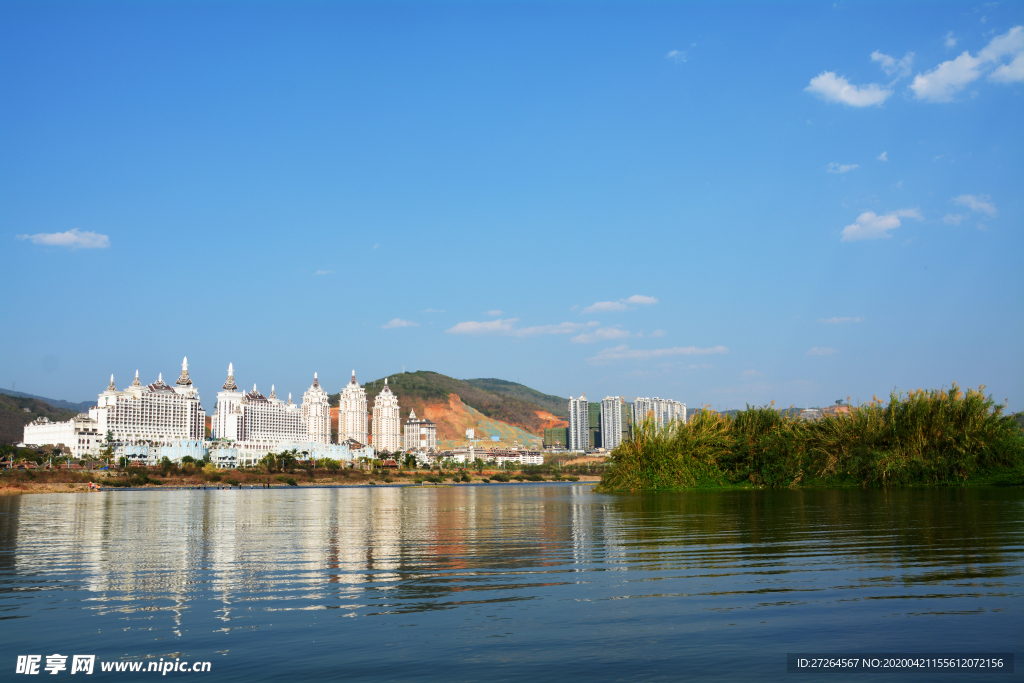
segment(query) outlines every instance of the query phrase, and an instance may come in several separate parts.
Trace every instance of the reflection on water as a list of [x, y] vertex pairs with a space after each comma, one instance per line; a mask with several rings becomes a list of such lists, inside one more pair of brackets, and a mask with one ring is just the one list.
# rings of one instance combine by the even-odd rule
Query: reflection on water
[[704, 678], [784, 677], [786, 651], [1012, 651], [1021, 644], [1024, 493], [1015, 489], [860, 491], [705, 492], [677, 494], [599, 495], [580, 485], [512, 485], [419, 490], [398, 488], [144, 492], [19, 496], [0, 498], [0, 620], [4, 625], [5, 667], [19, 654], [73, 650], [111, 659], [186, 655], [192, 659], [212, 659], [218, 679], [262, 679], [286, 671], [305, 678], [561, 679], [570, 674], [605, 680]]

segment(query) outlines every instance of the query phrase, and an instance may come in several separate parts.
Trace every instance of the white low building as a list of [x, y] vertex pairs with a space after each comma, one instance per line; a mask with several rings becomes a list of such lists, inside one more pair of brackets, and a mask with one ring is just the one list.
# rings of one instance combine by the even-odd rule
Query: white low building
[[87, 414], [82, 413], [69, 420], [55, 423], [43, 415], [24, 426], [24, 444], [38, 447], [45, 446], [62, 446], [70, 451], [73, 457], [99, 456], [105, 434], [99, 431], [99, 424]]

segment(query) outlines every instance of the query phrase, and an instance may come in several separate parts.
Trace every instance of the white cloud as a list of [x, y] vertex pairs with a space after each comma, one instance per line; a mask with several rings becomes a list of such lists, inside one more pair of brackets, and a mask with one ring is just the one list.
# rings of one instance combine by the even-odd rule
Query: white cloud
[[910, 76], [914, 53], [909, 51], [902, 59], [898, 60], [879, 51], [876, 51], [871, 54], [872, 61], [879, 62], [881, 67], [886, 74], [890, 76], [894, 75], [898, 78]]
[[942, 218], [944, 223], [952, 225], [959, 225], [961, 222], [969, 217], [967, 214], [948, 214]]
[[495, 308], [494, 310], [490, 310], [486, 312], [486, 315], [493, 316], [499, 316], [504, 312]]
[[106, 248], [110, 246], [109, 236], [93, 232], [81, 232], [77, 228], [66, 232], [58, 233], [42, 233], [31, 235], [16, 235], [17, 239], [28, 240], [35, 244], [47, 246], [55, 246], [66, 247], [71, 249]]
[[1018, 82], [1024, 80], [1024, 53], [1017, 55], [1010, 63], [1001, 65], [994, 70], [989, 76], [989, 80], [999, 83], [1009, 83]]
[[685, 63], [687, 60], [687, 53], [684, 51], [676, 50], [672, 50], [666, 54], [665, 58], [676, 63]]
[[834, 354], [839, 352], [838, 350], [828, 347], [819, 347], [815, 346], [808, 350], [804, 355], [813, 356], [825, 356]]
[[486, 321], [471, 321], [461, 322], [448, 329], [447, 333], [458, 334], [496, 334], [505, 336], [528, 337], [533, 336], [577, 333], [591, 327], [598, 327], [599, 323], [595, 321], [585, 323], [567, 322], [551, 325], [544, 325], [521, 328], [514, 326], [519, 318], [511, 318]]
[[957, 43], [957, 39], [954, 35], [952, 31], [949, 31], [946, 36], [944, 40], [944, 45], [949, 48], [955, 47]]
[[742, 376], [747, 377], [754, 377], [761, 376], [762, 373], [753, 369], [749, 369], [742, 372]]
[[633, 295], [627, 298], [614, 301], [607, 301], [597, 302], [583, 309], [583, 313], [598, 312], [610, 312], [627, 310], [630, 305], [651, 305], [655, 304], [659, 301], [654, 297], [642, 295]]
[[864, 321], [864, 318], [860, 317], [833, 317], [831, 318], [822, 318], [817, 322], [828, 324], [840, 324], [859, 323]]
[[518, 321], [518, 317], [508, 319], [499, 319], [481, 322], [473, 321], [460, 322], [447, 330], [448, 333], [457, 334], [507, 334], [512, 331], [514, 323]]
[[880, 161], [887, 162], [889, 161], [887, 157], [887, 151], [883, 151], [883, 152], [875, 158]]
[[650, 333], [651, 338], [652, 337], [664, 337], [666, 334], [665, 330], [657, 329]]
[[401, 319], [399, 318], [395, 318], [382, 326], [382, 329], [387, 329], [407, 327], [418, 326], [418, 323]]
[[588, 360], [593, 363], [605, 363], [617, 360], [641, 360], [674, 356], [679, 355], [692, 355], [721, 354], [728, 353], [728, 348], [724, 346], [718, 346], [707, 348], [691, 347], [677, 347], [657, 349], [630, 349], [626, 344], [615, 347], [604, 349]]
[[628, 307], [620, 301], [606, 301], [602, 302], [596, 302], [593, 304], [584, 308], [582, 312], [598, 312], [619, 311], [626, 310]]
[[574, 343], [591, 343], [601, 340], [607, 340], [619, 338], [628, 338], [634, 336], [628, 331], [617, 328], [599, 328], [591, 332], [580, 334], [570, 340]]
[[889, 231], [899, 227], [901, 223], [900, 218], [910, 218], [923, 219], [918, 209], [903, 209], [888, 214], [877, 215], [873, 212], [865, 212], [860, 215], [853, 224], [845, 226], [842, 232], [841, 241], [855, 241], [865, 239], [872, 239], [887, 238], [891, 236]]
[[446, 312], [445, 310], [441, 309], [435, 309], [429, 308], [422, 311], [425, 313], [442, 313]]
[[554, 325], [545, 325], [514, 329], [511, 334], [521, 337], [558, 334], [570, 334], [578, 332], [586, 328], [592, 327], [596, 327], [600, 324], [594, 320], [585, 324], [569, 322], [565, 322]]
[[332, 270], [318, 270], [313, 274], [319, 276], [329, 274], [333, 272]]
[[830, 173], [841, 174], [857, 169], [860, 165], [856, 164], [848, 164], [842, 165], [835, 162], [832, 162], [828, 164], [826, 171]]
[[825, 72], [811, 79], [810, 84], [804, 90], [812, 93], [829, 102], [836, 102], [856, 107], [863, 107], [881, 105], [894, 92], [877, 84], [870, 84], [866, 86], [856, 86], [849, 83], [846, 78], [838, 76], [833, 72]]
[[[1024, 80], [1024, 26], [1016, 26], [1005, 33], [995, 37], [974, 57], [967, 50], [954, 59], [942, 63], [930, 71], [916, 76], [910, 87], [918, 99], [931, 102], [949, 102], [969, 84], [980, 78], [985, 70], [995, 67], [988, 79], [1000, 83], [1009, 83]], [[1012, 59], [1009, 63], [1001, 64], [1008, 57]]]
[[991, 217], [997, 216], [997, 209], [991, 201], [989, 195], [969, 195], [965, 194], [953, 198], [952, 201], [956, 204], [967, 207], [975, 211], [983, 213]]

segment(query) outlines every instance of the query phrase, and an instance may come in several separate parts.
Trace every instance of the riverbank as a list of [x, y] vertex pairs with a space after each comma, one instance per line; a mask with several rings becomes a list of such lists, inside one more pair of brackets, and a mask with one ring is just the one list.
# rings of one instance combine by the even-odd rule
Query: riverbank
[[633, 435], [612, 452], [610, 466], [604, 473], [597, 491], [630, 491], [741, 488], [829, 488], [991, 485], [1024, 486], [1024, 433], [1014, 416], [1008, 416], [980, 389], [963, 392], [954, 384], [950, 390], [915, 391], [907, 395], [893, 393], [887, 406], [877, 399], [842, 414], [814, 421], [792, 418], [773, 407], [749, 408], [731, 417], [701, 410], [686, 424], [675, 423], [662, 429], [648, 421], [634, 429]]
[[[161, 477], [159, 471], [145, 473], [145, 483], [137, 470], [130, 470], [110, 476], [106, 473], [82, 473], [58, 471], [4, 473], [0, 478], [0, 494], [87, 493], [91, 491], [140, 490], [252, 489], [271, 488], [346, 488], [399, 487], [464, 486], [577, 481], [581, 483], [597, 484], [601, 478], [595, 475], [573, 475], [573, 478], [558, 476], [525, 475], [515, 472], [488, 471], [467, 473], [467, 481], [462, 480], [461, 473], [409, 472], [389, 473], [385, 476], [365, 471], [351, 470], [343, 474], [309, 476], [302, 472], [269, 474], [249, 471], [223, 470], [216, 473], [216, 478], [195, 474]], [[90, 489], [91, 482], [100, 488]]]

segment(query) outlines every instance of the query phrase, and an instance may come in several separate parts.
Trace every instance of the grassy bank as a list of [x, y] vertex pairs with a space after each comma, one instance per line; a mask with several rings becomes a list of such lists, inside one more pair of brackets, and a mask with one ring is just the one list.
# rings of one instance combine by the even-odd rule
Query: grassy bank
[[1007, 416], [981, 389], [963, 391], [954, 384], [950, 390], [914, 391], [908, 395], [892, 394], [887, 405], [876, 399], [845, 414], [810, 422], [789, 417], [772, 407], [750, 408], [730, 417], [702, 410], [687, 424], [659, 428], [648, 421], [635, 429], [632, 437], [612, 452], [612, 463], [602, 477], [598, 490], [666, 490], [692, 488], [747, 487], [961, 485], [979, 483], [1024, 484], [1024, 433], [1014, 416]]

